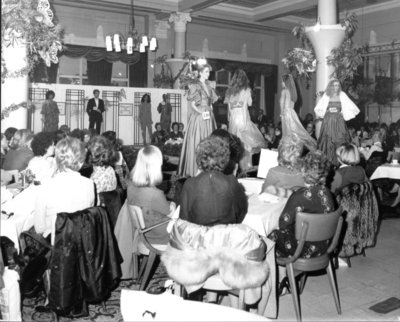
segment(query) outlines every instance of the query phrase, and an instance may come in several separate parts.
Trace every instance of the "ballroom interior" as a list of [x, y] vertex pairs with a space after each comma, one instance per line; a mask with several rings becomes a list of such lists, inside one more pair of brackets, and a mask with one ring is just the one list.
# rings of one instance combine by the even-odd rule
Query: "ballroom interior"
[[[211, 68], [209, 80], [218, 97], [212, 106], [218, 128], [229, 123], [228, 106], [224, 98], [236, 69], [241, 68], [246, 72], [252, 92], [252, 105], [249, 109], [251, 119], [255, 124], [259, 116], [265, 117], [266, 124], [281, 126], [281, 109], [282, 75], [289, 72], [283, 60], [291, 50], [304, 46], [294, 33], [296, 27], [302, 26], [306, 33], [320, 35], [312, 41], [315, 53], [313, 70], [297, 69], [296, 89], [299, 99], [293, 108], [301, 121], [309, 114], [318, 119], [314, 112], [319, 93], [324, 92], [334, 68], [325, 61], [332, 49], [336, 31], [340, 29], [344, 40], [347, 17], [352, 13], [356, 19], [356, 31], [350, 38], [361, 60], [345, 90], [352, 90], [360, 112], [350, 125], [357, 130], [364, 127], [364, 123], [376, 126], [400, 124], [400, 0], [38, 0], [34, 0], [44, 7], [36, 10], [60, 29], [62, 47], [47, 62], [41, 59], [32, 69], [28, 57], [29, 44], [14, 44], [2, 29], [1, 133], [10, 127], [30, 130], [35, 134], [43, 131], [43, 107], [48, 91], [52, 91], [59, 110], [59, 126], [64, 125], [69, 129], [88, 129], [90, 122], [86, 108], [96, 89], [105, 103], [100, 132], [114, 131], [121, 145], [121, 151], [129, 169], [133, 169], [138, 153], [153, 138], [141, 129], [140, 107], [146, 93], [151, 99], [152, 128], [161, 120], [159, 105], [167, 94], [172, 109], [171, 122], [182, 123], [186, 131], [193, 108], [188, 98], [188, 87], [185, 83], [198, 59], [205, 59]], [[54, 311], [36, 309], [38, 303], [45, 305], [46, 296], [19, 298], [20, 308], [15, 317], [19, 321], [203, 321], [400, 321], [400, 254], [396, 246], [400, 241], [400, 168], [397, 161], [391, 164], [390, 174], [376, 174], [377, 166], [367, 175], [371, 183], [375, 218], [361, 225], [374, 225], [374, 236], [350, 236], [356, 239], [366, 238], [374, 241], [347, 255], [337, 255], [329, 263], [333, 267], [342, 311], [339, 315], [326, 271], [311, 272], [307, 277], [305, 287], [299, 294], [301, 310], [300, 319], [291, 293], [278, 294], [279, 266], [275, 267], [275, 254], [267, 252], [265, 260], [273, 269], [268, 272], [270, 280], [254, 291], [259, 302], [246, 302], [254, 293], [235, 290], [239, 302], [244, 301], [247, 313], [234, 309], [229, 295], [215, 302], [198, 295], [187, 296], [188, 290], [181, 292], [188, 300], [175, 297], [180, 290], [161, 265], [150, 268], [152, 260], [137, 262], [136, 249], [143, 229], [141, 221], [113, 222], [113, 241], [135, 247], [128, 250], [129, 262], [141, 269], [128, 267], [129, 275], [124, 273], [107, 298], [89, 304], [89, 314], [83, 318]], [[25, 193], [27, 199], [15, 203], [19, 194], [2, 203], [1, 236], [7, 236], [22, 248], [20, 233], [33, 224], [20, 216], [30, 204], [35, 205], [33, 194]], [[253, 158], [254, 166], [240, 178], [249, 200], [258, 194], [269, 169], [278, 165], [276, 147], [273, 161], [268, 160], [268, 171], [260, 177], [263, 155]], [[178, 151], [172, 143], [168, 148], [160, 148], [164, 156], [162, 191], [166, 192], [177, 172], [182, 144]], [[249, 212], [276, 211], [273, 217], [276, 225], [284, 205], [267, 199], [262, 206], [249, 204]], [[266, 239], [273, 219], [245, 218], [244, 222]], [[0, 292], [0, 306], [3, 316], [11, 316], [11, 293]], [[3, 8], [10, 8], [28, 0], [2, 0], [2, 25], [7, 13]], [[383, 163], [400, 158], [400, 146], [395, 146]], [[347, 213], [361, 213], [362, 205], [354, 206], [346, 204]], [[146, 294], [136, 274], [149, 279]], [[124, 236], [124, 225], [136, 227]], [[157, 254], [156, 262], [162, 253], [149, 249], [146, 254]], [[123, 201], [119, 206], [116, 216], [124, 210]], [[379, 181], [389, 179], [390, 183]], [[29, 73], [25, 73], [28, 63]]]

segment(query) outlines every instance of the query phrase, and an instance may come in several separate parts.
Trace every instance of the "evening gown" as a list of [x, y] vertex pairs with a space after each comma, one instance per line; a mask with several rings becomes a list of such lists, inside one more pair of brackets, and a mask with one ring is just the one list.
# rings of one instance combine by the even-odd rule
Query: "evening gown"
[[281, 107], [282, 135], [282, 140], [287, 140], [293, 143], [297, 143], [301, 142], [311, 151], [316, 150], [317, 144], [316, 140], [312, 138], [308, 132], [305, 129], [299, 119], [294, 109], [294, 102], [291, 100], [289, 91], [287, 89], [282, 92], [280, 103]]
[[265, 148], [267, 144], [261, 133], [257, 127], [250, 119], [248, 108], [252, 103], [251, 93], [250, 89], [246, 89], [241, 91], [236, 95], [229, 97], [227, 101], [226, 101], [229, 105], [230, 114], [229, 127], [229, 132], [234, 135], [240, 138], [243, 143], [245, 150], [252, 153], [259, 153], [261, 148]]
[[351, 143], [351, 138], [348, 130], [342, 112], [342, 106], [340, 101], [329, 101], [326, 112], [324, 116], [323, 121], [321, 126], [320, 135], [318, 139], [318, 149], [322, 151], [327, 157], [330, 162], [335, 165], [338, 165], [338, 161], [336, 155], [336, 149], [344, 143]]
[[[197, 108], [202, 112], [200, 113], [192, 109], [188, 123], [182, 146], [178, 170], [178, 175], [186, 177], [189, 176], [193, 177], [196, 176], [198, 169], [196, 159], [195, 151], [200, 141], [210, 136], [212, 132], [216, 129], [216, 124], [212, 108], [212, 104], [217, 100], [217, 96], [213, 88], [207, 82], [204, 84], [199, 81], [189, 86], [187, 98], [189, 102], [194, 101]], [[209, 119], [204, 119], [203, 114], [205, 112], [209, 112]]]
[[43, 114], [43, 132], [54, 132], [58, 130], [59, 117], [59, 113], [60, 113], [56, 102], [47, 100], [43, 103], [42, 107], [41, 114]]

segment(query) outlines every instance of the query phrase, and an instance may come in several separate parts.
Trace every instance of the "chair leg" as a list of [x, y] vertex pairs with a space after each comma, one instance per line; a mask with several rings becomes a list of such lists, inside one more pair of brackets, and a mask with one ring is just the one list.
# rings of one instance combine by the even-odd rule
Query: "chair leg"
[[148, 256], [144, 256], [143, 254], [142, 259], [142, 261], [140, 265], [140, 270], [138, 276], [138, 280], [137, 278], [138, 283], [140, 282], [143, 276], [144, 271], [147, 265], [148, 260]]
[[138, 280], [139, 263], [139, 258], [138, 254], [134, 253], [132, 255], [133, 272], [133, 280]]
[[153, 267], [157, 254], [153, 252], [150, 252], [148, 258], [147, 262], [146, 267], [143, 278], [140, 284], [140, 290], [144, 290], [147, 285], [148, 279], [149, 281], [151, 271]]
[[298, 291], [294, 272], [293, 266], [290, 262], [286, 267], [287, 267], [287, 273], [291, 289], [292, 298], [295, 310], [297, 321], [301, 322], [301, 311], [300, 307]]
[[338, 293], [337, 286], [333, 270], [332, 265], [330, 262], [329, 263], [326, 269], [328, 276], [330, 284], [334, 298], [338, 314], [340, 315], [341, 313], [341, 309], [339, 297]]
[[305, 284], [307, 276], [306, 272], [305, 274], [304, 272], [301, 277], [300, 284], [300, 294], [302, 294], [304, 289]]

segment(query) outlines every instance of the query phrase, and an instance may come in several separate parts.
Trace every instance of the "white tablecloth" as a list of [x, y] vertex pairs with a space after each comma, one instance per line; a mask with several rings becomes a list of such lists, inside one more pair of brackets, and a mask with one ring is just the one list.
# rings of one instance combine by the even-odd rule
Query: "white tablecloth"
[[20, 193], [10, 200], [6, 202], [1, 205], [1, 211], [6, 211], [8, 214], [13, 213], [15, 214], [7, 219], [8, 216], [1, 214], [1, 221], [0, 232], [1, 236], [6, 236], [10, 238], [15, 243], [15, 247], [19, 250], [18, 237], [21, 233], [23, 231], [27, 230], [33, 226], [34, 220], [34, 215], [36, 199], [38, 190], [38, 186], [31, 185]]
[[274, 203], [270, 203], [263, 201], [259, 194], [251, 195], [249, 199], [249, 205], [248, 212], [242, 223], [247, 225], [258, 232], [261, 236], [266, 236], [273, 231], [271, 230], [277, 229], [280, 215], [287, 201], [287, 198], [279, 198], [278, 202]]
[[374, 172], [370, 178], [370, 180], [385, 178], [395, 179], [400, 180], [400, 164], [394, 165], [396, 164], [385, 164], [383, 165], [378, 167]]
[[[124, 321], [271, 321], [260, 315], [257, 315], [225, 306], [200, 302], [185, 300], [175, 295], [169, 293], [165, 293], [158, 295], [149, 294], [143, 291], [139, 291], [123, 289], [121, 292], [121, 311]], [[152, 313], [153, 317], [149, 314]]]

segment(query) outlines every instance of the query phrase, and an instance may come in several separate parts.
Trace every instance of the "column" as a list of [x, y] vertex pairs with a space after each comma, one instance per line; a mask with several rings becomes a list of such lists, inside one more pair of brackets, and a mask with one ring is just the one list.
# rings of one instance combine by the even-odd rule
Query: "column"
[[[318, 0], [318, 23], [314, 26], [306, 27], [306, 34], [312, 43], [317, 59], [316, 84], [316, 91], [319, 92], [325, 90], [330, 78], [330, 76], [334, 70], [334, 66], [329, 66], [326, 62], [326, 58], [330, 53], [333, 48], [339, 47], [344, 40], [345, 36], [345, 27], [343, 27], [339, 24], [337, 24], [337, 11], [336, 0]], [[321, 122], [316, 122], [316, 135], [319, 136]]]
[[174, 47], [174, 58], [183, 58], [186, 50], [186, 26], [187, 22], [191, 22], [191, 18], [189, 13], [185, 13], [175, 12], [177, 13], [172, 13], [169, 19], [169, 23], [174, 23], [175, 38]]
[[191, 21], [190, 13], [183, 13], [175, 12], [177, 13], [172, 13], [169, 19], [169, 23], [174, 23], [174, 28], [175, 34], [174, 41], [174, 58], [166, 60], [167, 63], [171, 70], [173, 78], [176, 78], [173, 85], [174, 88], [179, 88], [179, 76], [181, 72], [184, 72], [183, 68], [188, 61], [184, 59], [186, 48], [186, 24]]

